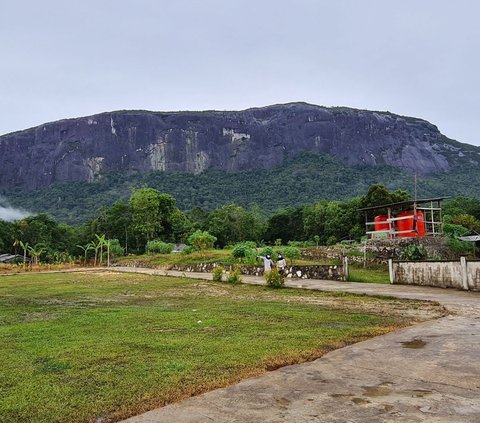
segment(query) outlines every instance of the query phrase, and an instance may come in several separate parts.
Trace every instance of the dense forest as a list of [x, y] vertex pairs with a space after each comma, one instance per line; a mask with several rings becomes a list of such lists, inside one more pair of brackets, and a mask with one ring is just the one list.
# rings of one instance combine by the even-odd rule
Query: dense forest
[[[283, 209], [301, 206], [323, 200], [344, 200], [364, 195], [372, 184], [379, 182], [390, 190], [399, 189], [414, 194], [414, 174], [390, 167], [350, 167], [329, 156], [312, 153], [304, 153], [287, 162], [284, 166], [268, 170], [254, 170], [246, 172], [232, 173], [210, 170], [197, 175], [181, 173], [155, 172], [146, 174], [123, 174], [117, 173], [105, 174], [93, 183], [81, 182], [57, 184], [39, 191], [25, 191], [19, 188], [3, 190], [0, 194], [16, 207], [20, 207], [33, 213], [45, 213], [64, 223], [79, 225], [96, 217], [96, 210], [102, 207], [109, 207], [119, 200], [128, 202], [133, 190], [148, 186], [170, 195], [176, 199], [176, 205], [183, 213], [191, 213], [197, 206], [208, 213], [230, 202], [247, 209], [258, 208], [259, 212], [269, 217]], [[449, 172], [418, 177], [417, 192], [419, 198], [438, 196], [453, 197], [461, 196], [480, 197], [480, 172], [472, 165], [471, 169], [467, 167]]]
[[[47, 214], [43, 213], [12, 222], [0, 221], [0, 252], [16, 253], [45, 261], [60, 262], [97, 253], [100, 245], [106, 245], [116, 254], [143, 253], [153, 243], [167, 244], [191, 242], [193, 234], [208, 234], [215, 246], [220, 248], [246, 241], [252, 241], [259, 245], [284, 245], [293, 241], [305, 241], [315, 245], [330, 245], [345, 240], [360, 240], [364, 233], [363, 216], [358, 212], [359, 208], [385, 204], [409, 199], [409, 194], [402, 190], [390, 191], [382, 185], [375, 184], [362, 196], [342, 201], [331, 201], [323, 200], [304, 205], [284, 208], [269, 216], [257, 206], [244, 207], [230, 203], [210, 211], [195, 206], [187, 213], [179, 210], [175, 197], [152, 188], [140, 188], [133, 191], [127, 201], [119, 200], [112, 205], [98, 208], [93, 218], [84, 224], [75, 227], [57, 222]], [[469, 245], [457, 240], [457, 236], [480, 232], [480, 200], [466, 197], [458, 197], [447, 202], [444, 208], [445, 233], [452, 238], [452, 246], [459, 249], [469, 249]]]

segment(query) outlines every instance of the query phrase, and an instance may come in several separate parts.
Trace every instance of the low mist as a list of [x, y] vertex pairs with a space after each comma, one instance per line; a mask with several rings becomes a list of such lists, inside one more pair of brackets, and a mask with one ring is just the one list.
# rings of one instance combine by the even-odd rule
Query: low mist
[[5, 198], [0, 197], [0, 220], [8, 221], [12, 221], [21, 219], [32, 214], [24, 210], [14, 208], [10, 206]]

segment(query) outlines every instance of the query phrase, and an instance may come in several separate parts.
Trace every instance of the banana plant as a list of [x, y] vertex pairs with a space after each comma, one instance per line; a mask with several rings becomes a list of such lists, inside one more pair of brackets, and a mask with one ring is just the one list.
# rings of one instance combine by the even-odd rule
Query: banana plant
[[86, 265], [87, 261], [87, 257], [88, 251], [96, 249], [92, 243], [89, 243], [84, 246], [82, 245], [75, 245], [79, 248], [84, 252], [84, 265]]
[[103, 264], [103, 248], [105, 245], [106, 237], [105, 239], [105, 234], [100, 235], [96, 234], [95, 235], [95, 236], [97, 240], [97, 244], [96, 244], [100, 250], [100, 256], [99, 261], [100, 265]]
[[27, 252], [29, 248], [29, 243], [27, 242], [24, 243], [23, 241], [19, 240], [19, 244], [20, 246], [23, 250], [23, 265], [24, 269], [26, 265], [27, 253]]
[[107, 267], [110, 267], [110, 254], [111, 240], [109, 239], [104, 241], [104, 245], [107, 249]]
[[47, 250], [46, 245], [43, 243], [38, 243], [33, 246], [29, 246], [27, 247], [29, 252], [34, 261], [35, 266], [39, 263], [39, 259], [41, 255], [42, 254]]

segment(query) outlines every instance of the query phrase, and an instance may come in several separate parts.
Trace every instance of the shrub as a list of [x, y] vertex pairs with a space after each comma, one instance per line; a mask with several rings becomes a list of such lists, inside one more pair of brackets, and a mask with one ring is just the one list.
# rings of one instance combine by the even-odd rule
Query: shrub
[[173, 244], [166, 243], [160, 240], [151, 240], [153, 241], [148, 241], [146, 245], [146, 249], [147, 253], [152, 254], [168, 254], [172, 252], [174, 248]]
[[258, 255], [266, 257], [264, 256], [271, 255], [269, 256], [273, 257], [274, 251], [272, 247], [268, 246], [262, 249]]
[[283, 256], [290, 260], [291, 264], [293, 264], [293, 261], [298, 258], [300, 257], [300, 249], [296, 247], [292, 246], [287, 246], [289, 247], [285, 247], [281, 250], [283, 251]]
[[192, 253], [196, 251], [194, 247], [192, 246], [187, 246], [182, 250], [181, 254], [186, 255], [192, 254]]
[[219, 266], [214, 267], [212, 274], [213, 273], [212, 277], [213, 281], [218, 282], [222, 282], [223, 278], [223, 271], [224, 271], [223, 267]]
[[472, 243], [454, 238], [449, 238], [447, 242], [447, 245], [450, 250], [455, 253], [459, 255], [465, 255], [469, 254], [473, 252], [473, 248]]
[[227, 283], [234, 284], [238, 284], [242, 282], [242, 280], [240, 272], [237, 268], [236, 270], [231, 271], [228, 275], [227, 279]]
[[300, 248], [305, 248], [311, 246], [315, 246], [315, 242], [313, 241], [289, 241], [288, 243], [288, 247], [289, 246]]
[[264, 276], [266, 280], [267, 286], [271, 287], [272, 288], [279, 288], [283, 287], [284, 283], [284, 278], [282, 274], [280, 273], [278, 269], [273, 269], [270, 271], [265, 272]]
[[110, 242], [110, 255], [113, 257], [123, 256], [124, 254], [124, 250], [123, 246], [122, 248], [118, 239], [111, 239]]
[[254, 264], [256, 259], [256, 253], [255, 249], [251, 247], [249, 242], [244, 242], [246, 243], [241, 243], [237, 244], [233, 247], [232, 254], [233, 257], [245, 263]]
[[215, 242], [216, 242], [217, 238], [205, 231], [198, 230], [191, 235], [190, 235], [188, 239], [188, 243], [192, 245], [197, 251], [202, 251], [207, 250], [213, 248]]
[[416, 245], [414, 244], [409, 244], [400, 254], [400, 258], [403, 260], [421, 260], [425, 259], [427, 255], [426, 251], [423, 246]]

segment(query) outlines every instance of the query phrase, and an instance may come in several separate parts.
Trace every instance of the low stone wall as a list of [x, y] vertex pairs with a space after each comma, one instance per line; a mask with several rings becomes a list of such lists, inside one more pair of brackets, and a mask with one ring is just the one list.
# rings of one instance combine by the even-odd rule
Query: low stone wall
[[[345, 280], [344, 271], [342, 266], [332, 265], [312, 265], [310, 266], [287, 266], [284, 270], [284, 274], [286, 278], [316, 279], [339, 280]], [[216, 262], [207, 264], [185, 265], [172, 265], [168, 267], [171, 270], [175, 270], [189, 272], [212, 272], [213, 268], [217, 266]], [[240, 266], [238, 267], [242, 275], [262, 276], [264, 272], [263, 266]], [[223, 266], [226, 271], [231, 271], [236, 266]]]
[[[387, 263], [389, 259], [399, 260], [401, 252], [407, 248], [410, 244], [420, 245], [424, 247], [429, 258], [435, 257], [452, 260], [458, 258], [447, 246], [447, 238], [442, 236], [435, 237], [413, 238], [379, 239], [368, 240], [366, 246], [366, 263], [373, 264]], [[363, 263], [365, 259], [365, 245], [353, 245], [336, 245], [334, 246], [320, 246], [306, 249], [302, 251], [302, 256], [311, 259], [334, 259], [341, 260], [343, 256], [347, 256], [350, 262], [354, 262]]]
[[400, 284], [430, 286], [446, 288], [453, 288], [467, 290], [480, 290], [480, 261], [468, 261], [463, 258], [459, 261], [422, 261], [418, 262], [408, 261], [401, 261], [397, 262], [393, 261], [390, 264], [390, 279], [393, 284]]
[[[317, 279], [337, 280], [341, 281], [346, 279], [343, 266], [331, 265], [313, 265], [311, 266], [287, 266], [284, 270], [284, 274], [286, 278]], [[130, 262], [127, 266], [134, 267], [146, 267], [167, 270], [173, 270], [185, 272], [212, 272], [215, 267], [220, 264], [214, 263], [190, 264], [191, 265], [179, 264], [160, 266], [150, 265], [146, 263], [138, 262]], [[263, 266], [238, 266], [242, 275], [263, 276], [264, 270]], [[236, 266], [222, 266], [227, 271], [231, 271]]]

